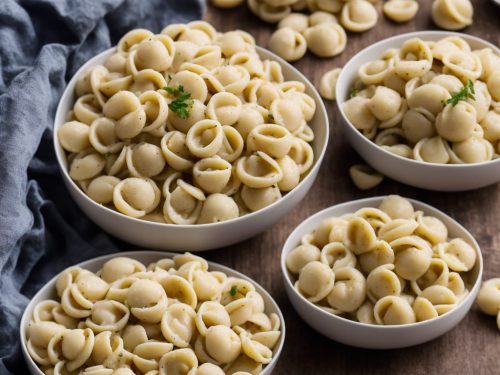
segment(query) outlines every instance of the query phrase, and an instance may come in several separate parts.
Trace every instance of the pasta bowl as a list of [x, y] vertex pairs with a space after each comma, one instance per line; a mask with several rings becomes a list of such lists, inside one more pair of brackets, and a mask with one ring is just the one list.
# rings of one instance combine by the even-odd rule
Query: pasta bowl
[[378, 207], [385, 197], [373, 197], [339, 204], [325, 209], [308, 218], [293, 231], [285, 242], [281, 255], [281, 270], [286, 292], [293, 306], [302, 319], [319, 333], [331, 339], [347, 345], [371, 349], [392, 349], [413, 346], [435, 339], [449, 331], [459, 323], [466, 315], [473, 304], [480, 287], [483, 269], [483, 262], [479, 246], [471, 234], [460, 224], [444, 213], [424, 203], [409, 199], [415, 210], [423, 211], [424, 215], [433, 216], [445, 224], [448, 229], [449, 237], [460, 237], [473, 248], [477, 256], [474, 266], [464, 277], [464, 283], [469, 292], [453, 309], [432, 319], [414, 323], [395, 325], [383, 325], [362, 323], [327, 311], [316, 304], [311, 302], [298, 292], [294, 284], [294, 277], [288, 269], [286, 263], [287, 256], [300, 244], [303, 237], [315, 230], [322, 221], [330, 217], [338, 217], [368, 207]]
[[383, 174], [397, 181], [419, 188], [440, 191], [462, 191], [476, 189], [500, 182], [500, 159], [494, 159], [489, 161], [470, 164], [435, 164], [407, 158], [400, 156], [388, 151], [363, 135], [349, 120], [343, 107], [344, 103], [348, 100], [359, 69], [362, 65], [379, 58], [388, 50], [392, 48], [398, 48], [406, 41], [413, 38], [419, 38], [426, 41], [436, 41], [448, 36], [457, 36], [465, 40], [473, 49], [490, 48], [494, 51], [498, 51], [497, 47], [482, 39], [465, 34], [445, 31], [422, 31], [398, 35], [378, 42], [364, 49], [350, 59], [343, 69], [338, 79], [336, 89], [337, 105], [340, 113], [343, 130], [349, 142], [364, 160], [374, 168]]
[[[266, 375], [270, 375], [277, 362], [283, 348], [285, 337], [285, 322], [278, 305], [267, 291], [261, 286], [246, 276], [230, 268], [212, 262], [208, 262], [209, 269], [215, 271], [223, 272], [228, 276], [237, 277], [249, 281], [254, 285], [255, 289], [263, 298], [266, 314], [274, 313], [279, 317], [281, 334], [273, 350], [273, 356], [272, 361], [263, 368], [261, 374]], [[20, 322], [20, 336], [22, 353], [29, 370], [32, 375], [42, 375], [44, 374], [31, 357], [27, 348], [27, 330], [35, 307], [39, 302], [49, 299], [57, 300], [56, 289], [56, 281], [59, 274], [48, 281], [46, 285], [41, 288], [31, 300], [24, 312]], [[179, 254], [165, 252], [151, 251], [141, 251], [121, 252], [117, 254], [112, 254], [91, 259], [74, 265], [93, 272], [97, 272], [109, 260], [118, 256], [128, 257], [138, 261], [146, 265], [161, 259], [170, 258]]]
[[[277, 61], [281, 66], [285, 79], [299, 81], [305, 85], [307, 94], [313, 98], [316, 104], [316, 111], [314, 117], [309, 123], [316, 136], [311, 146], [314, 152], [314, 162], [308, 173], [295, 188], [269, 206], [243, 216], [226, 221], [207, 224], [187, 225], [175, 225], [142, 220], [127, 216], [98, 203], [89, 198], [70, 177], [68, 170], [68, 160], [57, 136], [54, 137], [54, 146], [63, 181], [73, 199], [86, 215], [105, 231], [125, 241], [144, 248], [177, 251], [200, 251], [227, 246], [247, 239], [269, 228], [298, 204], [305, 196], [315, 180], [328, 143], [329, 135], [329, 125], [325, 107], [314, 86], [296, 69], [277, 56], [262, 48], [256, 47], [261, 58]], [[63, 93], [57, 109], [54, 125], [54, 134], [57, 134], [73, 104], [75, 87], [78, 78], [91, 67], [103, 63], [115, 50], [109, 49], [96, 56], [83, 65], [71, 80]]]

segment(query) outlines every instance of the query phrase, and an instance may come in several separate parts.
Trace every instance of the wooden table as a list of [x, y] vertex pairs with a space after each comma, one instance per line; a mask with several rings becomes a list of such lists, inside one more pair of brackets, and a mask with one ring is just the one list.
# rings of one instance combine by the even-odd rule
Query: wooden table
[[[476, 191], [461, 193], [440, 193], [426, 191], [406, 186], [386, 178], [384, 182], [376, 188], [367, 192], [357, 190], [348, 176], [348, 167], [362, 160], [346, 141], [339, 127], [340, 116], [334, 102], [326, 102], [331, 128], [329, 146], [318, 177], [308, 195], [295, 210], [266, 232], [252, 239], [229, 248], [213, 251], [206, 254], [209, 259], [231, 266], [253, 278], [271, 292], [284, 313], [287, 329], [286, 343], [274, 374], [473, 374], [500, 374], [500, 333], [496, 327], [495, 318], [482, 315], [476, 306], [454, 330], [434, 341], [407, 349], [380, 351], [364, 350], [342, 345], [323, 337], [303, 322], [294, 310], [285, 293], [279, 265], [281, 249], [288, 235], [302, 221], [319, 210], [338, 203], [370, 196], [398, 194], [424, 201], [448, 213], [469, 229], [477, 239], [482, 249], [485, 266], [484, 279], [500, 275], [500, 186], [493, 186]], [[340, 67], [355, 53], [377, 41], [396, 34], [420, 30], [434, 29], [430, 15], [431, 0], [419, 1], [420, 9], [417, 18], [404, 25], [398, 25], [381, 16], [375, 28], [362, 34], [349, 34], [347, 48], [341, 55], [331, 59], [319, 59], [309, 54], [294, 65], [313, 82], [318, 82], [323, 72], [336, 67]], [[231, 10], [222, 10], [209, 6], [205, 18], [221, 31], [241, 29], [252, 33], [259, 45], [266, 47], [274, 26], [266, 24], [250, 13], [246, 6]], [[500, 42], [500, 9], [488, 0], [473, 1], [475, 13], [474, 22], [465, 32], [485, 39], [499, 46]]]

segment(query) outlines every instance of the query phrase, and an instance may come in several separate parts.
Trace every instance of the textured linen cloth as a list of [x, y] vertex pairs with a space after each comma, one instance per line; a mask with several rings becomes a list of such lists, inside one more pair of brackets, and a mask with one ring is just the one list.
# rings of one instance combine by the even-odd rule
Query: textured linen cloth
[[52, 145], [54, 116], [58, 101], [69, 79], [83, 63], [98, 53], [116, 44], [120, 37], [132, 28], [142, 27], [158, 33], [168, 23], [188, 21], [201, 18], [204, 8], [204, 0], [0, 0], [0, 374], [29, 374], [22, 357], [19, 339], [19, 321], [25, 307], [34, 293], [59, 271], [74, 263], [127, 247], [104, 233], [86, 217], [69, 196], [60, 177]]

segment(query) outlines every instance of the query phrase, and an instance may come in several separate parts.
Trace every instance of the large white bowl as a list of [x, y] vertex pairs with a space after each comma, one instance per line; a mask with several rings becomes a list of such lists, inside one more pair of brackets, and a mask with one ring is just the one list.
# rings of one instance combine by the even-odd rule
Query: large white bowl
[[[253, 280], [246, 276], [228, 267], [208, 261], [210, 270], [217, 271], [222, 271], [228, 275], [245, 279], [251, 282], [262, 296], [265, 304], [265, 312], [269, 314], [274, 313], [278, 315], [281, 323], [281, 334], [278, 342], [273, 350], [273, 358], [271, 362], [263, 368], [261, 375], [270, 375], [278, 360], [284, 345], [286, 328], [284, 319], [278, 305], [267, 291]], [[27, 349], [27, 328], [32, 316], [33, 310], [36, 305], [43, 300], [49, 299], [58, 300], [55, 287], [56, 281], [58, 275], [56, 275], [33, 297], [23, 313], [20, 324], [20, 335], [22, 354], [32, 375], [44, 375], [44, 374], [30, 356]], [[77, 264], [79, 266], [90, 271], [97, 272], [105, 262], [117, 256], [126, 256], [137, 260], [147, 265], [160, 259], [173, 257], [178, 254], [173, 253], [153, 251], [132, 251], [130, 252], [122, 252], [94, 258]]]
[[317, 108], [314, 118], [309, 123], [315, 134], [315, 139], [312, 146], [315, 154], [313, 167], [296, 188], [271, 205], [263, 209], [235, 219], [219, 223], [195, 225], [179, 225], [156, 223], [130, 217], [96, 203], [85, 194], [69, 176], [66, 155], [58, 140], [57, 133], [60, 126], [65, 123], [66, 115], [72, 108], [75, 99], [74, 90], [77, 79], [91, 67], [103, 63], [113, 53], [114, 49], [109, 49], [94, 57], [81, 67], [69, 83], [62, 96], [57, 109], [54, 126], [54, 147], [64, 183], [72, 197], [85, 214], [99, 226], [107, 232], [125, 241], [144, 248], [177, 251], [188, 251], [197, 252], [227, 246], [242, 241], [268, 229], [298, 204], [306, 195], [313, 183], [317, 175], [328, 144], [329, 134], [329, 126], [328, 117], [323, 102], [313, 85], [296, 69], [279, 57], [260, 47], [256, 48], [261, 58], [278, 61], [282, 67], [283, 73], [286, 79], [299, 81], [305, 84], [307, 93], [314, 99]]
[[473, 269], [468, 273], [465, 282], [470, 293], [460, 302], [456, 308], [445, 314], [431, 320], [406, 325], [384, 326], [367, 324], [354, 321], [329, 313], [310, 302], [295, 289], [292, 281], [293, 277], [288, 271], [285, 263], [287, 255], [299, 244], [303, 235], [310, 233], [326, 218], [354, 212], [362, 207], [378, 207], [384, 198], [383, 196], [358, 200], [336, 205], [323, 210], [310, 217], [298, 226], [289, 236], [283, 248], [281, 256], [281, 269], [286, 292], [295, 309], [305, 322], [321, 334], [340, 343], [363, 348], [376, 349], [393, 349], [417, 345], [434, 339], [446, 333], [458, 324], [465, 316], [472, 306], [480, 287], [483, 269], [483, 261], [479, 246], [473, 237], [464, 227], [447, 215], [433, 207], [418, 201], [409, 199], [415, 209], [436, 217], [442, 221], [448, 228], [450, 237], [460, 237], [473, 246], [477, 253], [477, 260]]
[[476, 189], [487, 186], [500, 181], [500, 159], [474, 164], [433, 164], [405, 158], [394, 154], [380, 147], [366, 137], [353, 126], [347, 118], [343, 110], [342, 105], [349, 96], [350, 90], [357, 77], [358, 69], [365, 63], [378, 59], [387, 49], [400, 47], [404, 41], [417, 37], [425, 40], [436, 41], [447, 36], [459, 36], [468, 42], [473, 49], [484, 48], [488, 47], [498, 51], [497, 47], [479, 38], [465, 34], [445, 31], [423, 31], [398, 35], [378, 42], [364, 49], [349, 60], [342, 70], [337, 82], [336, 91], [336, 100], [341, 116], [341, 122], [346, 136], [350, 143], [366, 162], [385, 175], [400, 182], [417, 187], [431, 190], [444, 191], [460, 191]]

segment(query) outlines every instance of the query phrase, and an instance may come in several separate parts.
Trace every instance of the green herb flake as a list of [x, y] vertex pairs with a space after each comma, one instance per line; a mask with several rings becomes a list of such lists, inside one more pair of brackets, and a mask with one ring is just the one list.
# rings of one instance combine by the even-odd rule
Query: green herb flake
[[229, 294], [233, 297], [236, 295], [237, 291], [237, 286], [232, 286], [229, 293], [231, 293]]
[[193, 104], [193, 100], [190, 93], [185, 91], [183, 86], [181, 85], [176, 88], [169, 86], [163, 88], [168, 94], [174, 97], [174, 99], [169, 105], [169, 109], [178, 115], [180, 118], [185, 119], [189, 118], [191, 109]]
[[353, 87], [353, 88], [350, 89], [350, 98], [356, 97], [358, 95], [359, 91], [359, 90]]
[[463, 86], [461, 90], [457, 92], [452, 94], [452, 95], [449, 99], [445, 100], [442, 101], [443, 106], [450, 104], [453, 106], [457, 105], [459, 101], [464, 100], [465, 102], [468, 98], [469, 99], [475, 100], [475, 93], [474, 84], [472, 80], [468, 80], [466, 84]]
[[268, 115], [268, 119], [270, 122], [274, 122], [275, 119], [272, 113], [269, 113]]

